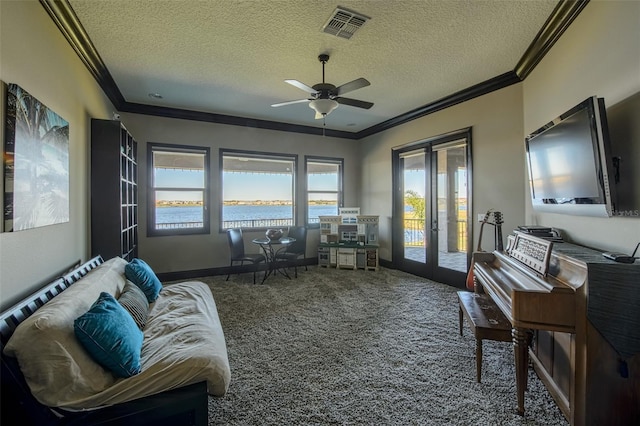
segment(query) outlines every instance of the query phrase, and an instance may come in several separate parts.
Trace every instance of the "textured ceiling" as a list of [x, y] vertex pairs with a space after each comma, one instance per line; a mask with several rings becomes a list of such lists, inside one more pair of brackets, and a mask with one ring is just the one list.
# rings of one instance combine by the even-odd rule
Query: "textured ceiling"
[[[372, 85], [349, 93], [347, 97], [373, 102], [374, 106], [368, 110], [342, 105], [325, 118], [327, 129], [357, 132], [502, 74], [513, 70], [557, 4], [557, 0], [458, 1], [450, 0], [416, 0], [402, 1], [362, 0], [341, 2], [288, 0], [219, 0], [215, 1], [153, 0], [69, 0], [72, 7], [127, 102], [161, 106], [294, 124], [322, 127], [322, 120], [315, 120], [313, 111], [304, 102], [273, 109], [270, 104], [307, 98], [306, 92], [285, 83], [284, 79], [296, 79], [310, 86], [322, 81], [322, 67], [317, 58], [322, 52], [331, 55], [325, 69], [325, 81], [337, 86], [360, 77], [366, 78]], [[338, 5], [371, 18], [350, 40], [323, 33], [322, 28]], [[162, 99], [151, 99], [150, 93], [162, 94]]]

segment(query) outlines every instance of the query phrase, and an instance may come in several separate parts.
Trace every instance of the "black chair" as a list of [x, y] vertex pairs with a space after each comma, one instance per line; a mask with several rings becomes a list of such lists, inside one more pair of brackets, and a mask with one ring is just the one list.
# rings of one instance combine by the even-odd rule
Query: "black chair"
[[[307, 228], [303, 226], [293, 226], [289, 228], [288, 237], [295, 238], [296, 241], [276, 253], [276, 260], [292, 262], [295, 269], [295, 277], [297, 278], [297, 261], [302, 255], [302, 259], [306, 258], [306, 246]], [[308, 270], [306, 264], [304, 270]]]
[[[227, 230], [228, 239], [230, 251], [230, 267], [226, 280], [228, 281], [230, 275], [234, 269], [234, 262], [240, 262], [240, 267], [246, 262], [250, 262], [254, 265], [253, 276], [253, 282], [256, 283], [256, 265], [267, 260], [263, 254], [246, 254], [244, 248], [244, 242], [242, 232], [242, 230], [238, 228], [228, 229]], [[240, 274], [240, 271], [235, 272]]]

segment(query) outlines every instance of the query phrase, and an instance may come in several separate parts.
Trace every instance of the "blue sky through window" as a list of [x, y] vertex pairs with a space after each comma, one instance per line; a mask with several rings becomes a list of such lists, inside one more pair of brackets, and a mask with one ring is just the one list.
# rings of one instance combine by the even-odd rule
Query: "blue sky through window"
[[253, 173], [241, 173], [235, 172], [233, 173], [223, 172], [224, 188], [224, 200], [241, 200], [245, 201], [258, 200], [291, 200], [292, 186], [292, 175], [279, 174]]

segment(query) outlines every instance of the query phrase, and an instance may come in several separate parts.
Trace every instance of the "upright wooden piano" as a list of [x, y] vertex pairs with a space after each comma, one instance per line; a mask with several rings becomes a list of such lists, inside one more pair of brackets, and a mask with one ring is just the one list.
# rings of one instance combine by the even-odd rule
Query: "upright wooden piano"
[[488, 293], [512, 324], [516, 368], [517, 410], [522, 416], [525, 411], [525, 392], [527, 385], [527, 372], [529, 360], [571, 425], [640, 425], [640, 260], [633, 264], [616, 263], [603, 257], [601, 252], [564, 242], [554, 243], [524, 234], [517, 233], [510, 237], [506, 250], [489, 253], [474, 253], [474, 277], [475, 291]]

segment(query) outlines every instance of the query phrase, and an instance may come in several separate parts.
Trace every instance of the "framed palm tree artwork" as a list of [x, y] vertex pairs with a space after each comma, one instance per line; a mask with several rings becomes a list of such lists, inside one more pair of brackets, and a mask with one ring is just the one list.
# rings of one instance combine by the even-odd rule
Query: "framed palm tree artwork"
[[6, 113], [3, 164], [4, 168], [3, 229], [6, 232], [25, 230], [69, 221], [69, 123], [19, 86], [15, 84], [7, 84], [6, 89]]

